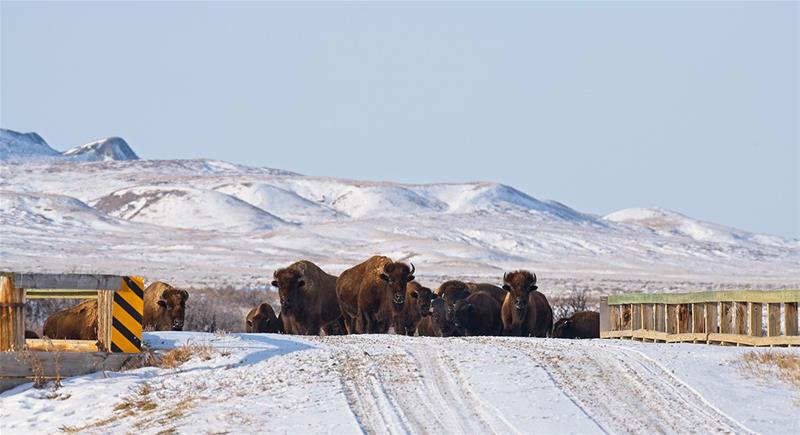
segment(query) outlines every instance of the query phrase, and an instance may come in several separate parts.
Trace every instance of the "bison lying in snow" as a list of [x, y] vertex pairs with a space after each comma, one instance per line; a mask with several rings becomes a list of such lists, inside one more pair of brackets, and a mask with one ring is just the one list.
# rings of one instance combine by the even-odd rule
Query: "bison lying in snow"
[[467, 336], [484, 336], [499, 335], [502, 330], [502, 323], [500, 317], [500, 306], [496, 300], [488, 292], [478, 291], [455, 303], [454, 310], [454, 325]]
[[[144, 305], [143, 328], [154, 330], [182, 330], [184, 324], [185, 304], [188, 297], [188, 292], [174, 288], [168, 284], [161, 282], [154, 282], [144, 290]], [[77, 305], [50, 315], [44, 322], [43, 335], [52, 339], [97, 340], [97, 300], [87, 300]]]
[[287, 267], [274, 272], [273, 286], [277, 287], [281, 305], [281, 316], [283, 331], [288, 334], [305, 335], [320, 335], [320, 328], [328, 335], [338, 335], [344, 333], [342, 314], [339, 307], [336, 295], [336, 288], [337, 278], [325, 272], [315, 264], [309, 261], [302, 260], [294, 263]]
[[551, 307], [547, 299], [542, 293], [537, 291], [536, 275], [524, 270], [504, 274], [504, 289], [508, 292], [502, 306], [501, 311], [504, 335], [546, 337], [551, 330], [553, 323], [553, 316]]
[[395, 332], [398, 334], [404, 334], [410, 336], [414, 335], [421, 320], [430, 315], [431, 299], [433, 294], [431, 289], [423, 286], [414, 281], [407, 283], [405, 302], [403, 309], [395, 316]]
[[557, 321], [553, 328], [552, 337], [557, 338], [579, 339], [588, 338], [599, 338], [599, 313], [590, 311], [577, 312], [568, 318], [563, 318]]
[[386, 256], [373, 256], [367, 260], [345, 271], [340, 275], [336, 287], [336, 291], [340, 308], [345, 320], [345, 324], [349, 333], [386, 333], [391, 325], [396, 315], [400, 313], [404, 307], [407, 283], [414, 280], [414, 268], [400, 262], [395, 262]]
[[282, 331], [282, 325], [280, 325], [273, 309], [268, 303], [263, 303], [256, 307], [250, 310], [245, 319], [246, 325], [246, 332], [251, 333], [276, 333]]

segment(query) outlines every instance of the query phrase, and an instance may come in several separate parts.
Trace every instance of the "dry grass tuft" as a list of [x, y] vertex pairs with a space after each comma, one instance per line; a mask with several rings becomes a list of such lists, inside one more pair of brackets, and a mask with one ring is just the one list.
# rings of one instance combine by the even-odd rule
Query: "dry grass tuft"
[[163, 368], [175, 368], [190, 360], [192, 357], [196, 357], [205, 362], [213, 357], [213, 349], [210, 345], [204, 344], [187, 344], [187, 345], [174, 348], [169, 350], [159, 357], [156, 366]]
[[800, 388], [800, 355], [782, 352], [768, 351], [752, 351], [743, 354], [741, 358], [742, 364], [742, 369], [747, 373], [757, 377], [769, 377], [775, 379], [779, 379]]

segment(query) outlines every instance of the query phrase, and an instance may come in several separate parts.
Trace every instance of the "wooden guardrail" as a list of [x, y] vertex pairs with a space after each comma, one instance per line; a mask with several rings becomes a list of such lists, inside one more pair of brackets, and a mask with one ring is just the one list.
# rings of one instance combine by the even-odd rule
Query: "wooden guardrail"
[[[143, 278], [134, 276], [79, 274], [59, 274], [0, 272], [0, 352], [12, 350], [47, 350], [55, 348], [65, 351], [106, 351], [120, 353], [132, 353], [139, 352], [141, 348], [143, 309]], [[97, 340], [48, 340], [46, 344], [41, 340], [25, 339], [25, 302], [30, 299], [54, 299], [97, 299], [98, 311]]]
[[780, 291], [729, 291], [663, 294], [627, 294], [602, 297], [600, 309], [600, 338], [621, 338], [657, 342], [686, 342], [731, 345], [760, 346], [800, 346], [800, 337], [798, 333], [798, 304], [800, 300], [800, 290]]

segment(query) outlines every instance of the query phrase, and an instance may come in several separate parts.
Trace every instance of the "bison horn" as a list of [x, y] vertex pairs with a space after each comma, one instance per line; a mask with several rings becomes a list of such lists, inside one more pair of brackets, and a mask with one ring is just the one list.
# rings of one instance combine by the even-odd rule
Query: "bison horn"
[[537, 282], [537, 277], [535, 273], [533, 275], [533, 284], [536, 284]]
[[507, 277], [508, 273], [506, 272], [504, 272], [503, 281], [503, 282], [507, 282]]
[[411, 267], [411, 270], [409, 274], [412, 275], [413, 275], [415, 271], [415, 267], [414, 267], [413, 263], [410, 263]]

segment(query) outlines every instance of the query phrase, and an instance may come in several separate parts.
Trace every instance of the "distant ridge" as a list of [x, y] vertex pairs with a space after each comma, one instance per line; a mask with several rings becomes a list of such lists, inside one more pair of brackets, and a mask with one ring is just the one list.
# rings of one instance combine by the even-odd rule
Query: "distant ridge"
[[32, 162], [43, 161], [52, 163], [65, 162], [127, 161], [140, 159], [123, 138], [111, 137], [98, 140], [60, 152], [54, 149], [37, 133], [22, 133], [7, 129], [0, 129], [0, 160], [19, 162]]

